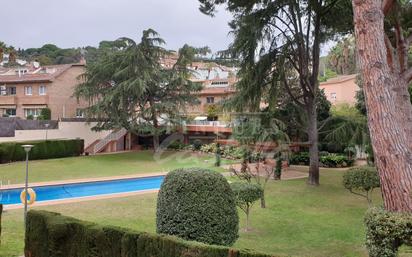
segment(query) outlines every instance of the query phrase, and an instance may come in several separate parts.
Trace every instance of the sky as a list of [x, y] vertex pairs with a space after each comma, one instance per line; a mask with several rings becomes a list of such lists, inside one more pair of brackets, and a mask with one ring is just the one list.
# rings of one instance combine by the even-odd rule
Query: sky
[[168, 49], [178, 49], [186, 43], [197, 47], [208, 46], [214, 51], [226, 49], [232, 39], [228, 34], [230, 30], [228, 23], [232, 16], [226, 11], [221, 8], [214, 18], [202, 14], [198, 9], [200, 3], [196, 0], [35, 0], [15, 0], [2, 2], [2, 20], [7, 22], [8, 26], [3, 26], [0, 30], [0, 41], [18, 48], [40, 47], [47, 43], [52, 43], [62, 48], [85, 46], [97, 46], [101, 40], [114, 40], [120, 37], [128, 37], [139, 40], [144, 29], [151, 28], [157, 31], [166, 42]]
[[[210, 17], [203, 14], [198, 10], [199, 6], [198, 0], [35, 0], [14, 0], [2, 2], [2, 20], [7, 22], [7, 26], [3, 26], [0, 30], [0, 40], [17, 48], [23, 48], [40, 47], [48, 42], [64, 48], [87, 46], [97, 46], [101, 40], [114, 40], [120, 37], [129, 37], [135, 40], [140, 40], [142, 30], [150, 28], [155, 29], [167, 43], [166, 48], [176, 50], [186, 43], [192, 46], [198, 47], [209, 46], [213, 52], [226, 49], [232, 40], [228, 23], [232, 17], [223, 7], [219, 9], [215, 17]], [[331, 44], [327, 44], [322, 47], [322, 55], [327, 54]]]

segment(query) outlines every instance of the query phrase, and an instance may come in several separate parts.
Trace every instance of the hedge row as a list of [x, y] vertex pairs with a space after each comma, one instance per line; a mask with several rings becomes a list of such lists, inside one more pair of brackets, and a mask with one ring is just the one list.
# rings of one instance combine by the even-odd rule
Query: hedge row
[[[329, 167], [333, 168], [340, 167], [345, 167], [352, 166], [355, 160], [351, 159], [347, 157], [348, 156], [331, 153], [327, 153], [323, 155], [320, 154], [319, 160], [322, 167]], [[289, 160], [290, 164], [299, 165], [309, 165], [310, 160], [309, 153], [307, 152], [298, 152], [300, 153], [295, 153], [291, 156]]]
[[405, 245], [412, 246], [412, 215], [408, 213], [397, 213], [389, 212], [381, 208], [373, 208], [368, 210], [365, 216], [366, 234], [366, 245], [368, 249], [370, 257], [394, 257], [398, 256], [398, 250], [400, 246]]
[[38, 257], [71, 257], [75, 256], [112, 257], [184, 257], [270, 257], [266, 255], [243, 250], [236, 250], [225, 247], [208, 245], [189, 241], [185, 241], [176, 237], [157, 234], [152, 234], [115, 227], [98, 225], [63, 216], [57, 213], [31, 210], [28, 214], [27, 226], [25, 242], [25, 256]]
[[74, 156], [78, 156], [82, 154], [84, 149], [84, 140], [80, 139], [73, 139], [71, 140], [58, 140], [36, 141], [18, 142], [14, 142], [0, 143], [0, 163], [4, 163], [16, 161], [21, 161], [25, 160], [26, 153], [22, 147], [22, 145], [29, 144], [34, 145], [34, 146], [30, 153], [30, 160], [43, 159], [58, 158]]

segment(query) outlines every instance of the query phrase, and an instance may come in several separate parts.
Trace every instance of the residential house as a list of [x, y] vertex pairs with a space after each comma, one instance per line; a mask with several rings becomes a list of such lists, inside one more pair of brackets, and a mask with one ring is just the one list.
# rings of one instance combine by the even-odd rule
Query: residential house
[[39, 116], [42, 108], [49, 108], [51, 111], [51, 119], [55, 120], [63, 118], [70, 118], [83, 117], [83, 108], [87, 107], [87, 102], [83, 100], [78, 101], [73, 95], [75, 87], [79, 82], [79, 77], [85, 70], [85, 63], [46, 66], [30, 65], [11, 68], [4, 70], [0, 73], [0, 116], [27, 118], [31, 116], [35, 118]]
[[356, 80], [357, 74], [351, 75], [343, 75], [330, 79], [325, 82], [320, 83], [319, 88], [324, 90], [327, 99], [334, 105], [345, 104], [354, 105], [356, 102], [356, 92], [360, 90], [359, 86], [356, 84]]

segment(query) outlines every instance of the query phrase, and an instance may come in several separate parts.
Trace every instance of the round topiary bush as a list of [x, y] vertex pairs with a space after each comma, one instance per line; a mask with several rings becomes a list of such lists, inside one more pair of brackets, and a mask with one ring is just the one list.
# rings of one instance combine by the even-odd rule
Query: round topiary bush
[[347, 189], [352, 193], [366, 198], [369, 204], [372, 202], [371, 194], [374, 188], [380, 188], [380, 179], [378, 173], [374, 167], [366, 166], [362, 166], [360, 167], [355, 167], [348, 170], [343, 176], [343, 186]]
[[170, 172], [165, 178], [162, 184], [158, 195], [157, 208], [157, 217], [156, 222], [157, 228], [157, 232], [177, 236], [187, 240], [193, 240], [209, 244], [225, 245], [230, 246], [237, 240], [238, 236], [239, 217], [237, 211], [235, 197], [226, 179], [220, 173], [205, 169], [192, 168], [190, 169], [180, 169]]

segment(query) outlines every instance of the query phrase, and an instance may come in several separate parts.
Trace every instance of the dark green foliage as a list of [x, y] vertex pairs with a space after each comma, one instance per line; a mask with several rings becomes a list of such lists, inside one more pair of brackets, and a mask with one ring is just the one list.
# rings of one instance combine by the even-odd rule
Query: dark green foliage
[[364, 166], [362, 167], [356, 167], [352, 168], [343, 175], [343, 186], [351, 192], [355, 194], [366, 198], [369, 203], [371, 203], [370, 195], [374, 188], [380, 188], [380, 181], [378, 173], [374, 167]]
[[40, 116], [37, 118], [40, 120], [51, 120], [51, 110], [48, 108], [43, 108], [42, 110], [41, 108]]
[[31, 151], [29, 156], [30, 160], [58, 158], [74, 156], [78, 156], [82, 154], [84, 149], [84, 140], [78, 139], [72, 139], [70, 140], [56, 140], [38, 141], [16, 142], [12, 142], [0, 143], [0, 163], [4, 163], [16, 161], [22, 161], [26, 159], [26, 154], [24, 150], [21, 146], [26, 144], [30, 144], [35, 145]]
[[236, 257], [268, 257], [270, 256], [241, 250], [231, 249], [226, 247], [206, 245], [201, 243], [186, 241], [173, 236], [152, 234], [134, 231], [116, 227], [102, 226], [53, 213], [42, 211], [32, 211], [28, 212], [28, 223], [25, 241], [25, 250], [26, 256], [37, 257], [227, 257], [231, 256]]
[[276, 180], [280, 180], [281, 179], [282, 167], [282, 163], [283, 159], [281, 158], [277, 158], [276, 161], [276, 163], [274, 175]]
[[249, 230], [249, 222], [250, 212], [252, 207], [255, 202], [263, 197], [264, 193], [263, 189], [259, 184], [255, 184], [244, 182], [235, 182], [230, 185], [230, 186], [236, 198], [236, 204], [239, 208], [245, 212], [246, 216], [246, 230]]
[[33, 115], [29, 115], [25, 118], [28, 120], [34, 120], [34, 116]]
[[[325, 167], [333, 167], [331, 168], [340, 167], [345, 167], [353, 165], [353, 160], [348, 158], [346, 155], [337, 154], [331, 153], [327, 153], [329, 154], [324, 153], [319, 157], [321, 165]], [[290, 164], [299, 165], [309, 165], [309, 153], [307, 152], [298, 152], [300, 153], [295, 153], [291, 156], [289, 160]]]
[[192, 240], [210, 244], [225, 245], [231, 245], [238, 239], [238, 216], [236, 206], [235, 198], [227, 181], [220, 173], [205, 169], [192, 168], [190, 169], [179, 169], [168, 173], [159, 191], [157, 205], [157, 232], [180, 237], [187, 240]]
[[180, 124], [180, 116], [178, 110], [184, 110], [188, 106], [198, 104], [198, 99], [191, 94], [202, 89], [202, 84], [190, 81], [191, 72], [188, 67], [198, 50], [185, 44], [179, 51], [179, 57], [173, 67], [165, 68], [160, 61], [170, 53], [161, 46], [165, 43], [153, 29], [143, 31], [140, 43], [128, 38], [120, 38], [116, 41], [101, 43], [104, 45], [108, 45], [93, 64], [86, 66], [86, 71], [83, 75], [84, 82], [77, 86], [75, 92], [76, 97], [92, 101], [92, 105], [85, 109], [88, 118], [101, 118], [93, 129], [102, 130], [122, 127], [134, 133], [153, 135], [153, 147], [158, 150], [160, 137], [168, 128], [168, 126], [162, 126], [161, 122], [169, 124]]
[[179, 140], [175, 140], [177, 141], [174, 141], [167, 145], [168, 150], [169, 149], [178, 150], [184, 149], [184, 148], [186, 145], [180, 141]]
[[222, 152], [221, 147], [219, 143], [216, 144], [215, 157], [215, 165], [216, 167], [220, 167], [221, 163], [221, 158]]
[[379, 208], [372, 208], [367, 212], [364, 220], [366, 227], [366, 245], [368, 249], [370, 257], [396, 257], [398, 249], [402, 244], [411, 245], [412, 241], [412, 215], [409, 213], [392, 213]]
[[193, 149], [196, 150], [200, 150], [202, 146], [202, 141], [198, 139], [197, 139], [193, 141]]

